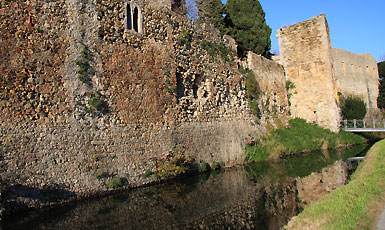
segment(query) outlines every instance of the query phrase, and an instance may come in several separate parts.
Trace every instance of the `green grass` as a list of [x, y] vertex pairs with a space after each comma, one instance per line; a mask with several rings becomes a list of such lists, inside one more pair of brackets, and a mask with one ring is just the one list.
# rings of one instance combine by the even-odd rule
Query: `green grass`
[[383, 196], [385, 192], [385, 140], [377, 143], [372, 147], [364, 161], [352, 176], [348, 185], [339, 188], [315, 202], [306, 207], [302, 213], [298, 216], [289, 224], [288, 229], [337, 229], [341, 230], [348, 229], [372, 229], [375, 223], [376, 217], [372, 211], [374, 206], [383, 202]]
[[256, 162], [268, 159], [276, 159], [286, 155], [290, 155], [306, 151], [312, 151], [329, 148], [335, 148], [339, 146], [344, 146], [363, 143], [367, 140], [364, 137], [342, 131], [338, 133], [334, 133], [327, 129], [325, 129], [316, 125], [308, 124], [304, 119], [296, 118], [289, 121], [290, 128], [283, 128], [271, 131], [267, 136], [261, 138], [253, 145], [248, 145], [245, 150], [246, 154], [246, 161], [254, 161]]

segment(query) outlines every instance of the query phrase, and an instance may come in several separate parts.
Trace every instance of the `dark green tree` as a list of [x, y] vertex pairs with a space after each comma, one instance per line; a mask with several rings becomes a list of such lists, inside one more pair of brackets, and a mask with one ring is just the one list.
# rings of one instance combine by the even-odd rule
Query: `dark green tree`
[[225, 20], [226, 28], [226, 32], [235, 39], [238, 44], [245, 49], [250, 50], [265, 57], [269, 57], [270, 55], [271, 42], [270, 37], [271, 33], [271, 29], [266, 23], [265, 18], [265, 14], [263, 10], [261, 5], [258, 0], [228, 0], [226, 4], [226, 16]]
[[225, 11], [223, 10], [225, 9], [223, 4], [221, 0], [195, 0], [198, 10], [198, 17], [200, 20], [208, 22], [212, 24], [218, 29], [222, 32], [224, 32], [224, 19], [223, 15]]
[[364, 119], [365, 116], [367, 112], [366, 104], [365, 103], [362, 99], [358, 97], [349, 96], [345, 98], [341, 98], [341, 108], [342, 116], [344, 120], [363, 119]]
[[378, 67], [380, 83], [379, 88], [379, 94], [377, 100], [378, 108], [383, 109], [385, 108], [385, 61], [383, 61], [378, 63]]

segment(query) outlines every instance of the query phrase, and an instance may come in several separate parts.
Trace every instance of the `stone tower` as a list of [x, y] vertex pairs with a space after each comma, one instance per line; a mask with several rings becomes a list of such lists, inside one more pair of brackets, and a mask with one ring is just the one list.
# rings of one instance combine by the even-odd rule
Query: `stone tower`
[[332, 66], [332, 51], [328, 25], [324, 14], [305, 21], [301, 22], [286, 28], [278, 29], [278, 35], [281, 57], [281, 62], [285, 68], [287, 80], [292, 82], [296, 88], [291, 90], [292, 95], [290, 98], [290, 108], [293, 116], [302, 118], [311, 123], [314, 123], [338, 133], [340, 118], [338, 104], [337, 105], [338, 97]]

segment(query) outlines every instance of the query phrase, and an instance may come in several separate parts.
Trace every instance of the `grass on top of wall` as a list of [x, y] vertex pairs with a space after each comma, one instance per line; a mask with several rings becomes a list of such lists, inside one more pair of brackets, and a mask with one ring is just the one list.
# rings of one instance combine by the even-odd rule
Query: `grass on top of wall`
[[369, 151], [364, 160], [352, 176], [348, 185], [337, 188], [336, 190], [326, 195], [319, 200], [305, 207], [304, 211], [289, 223], [286, 229], [334, 229], [345, 230], [352, 229], [375, 229], [376, 219], [381, 213], [383, 206], [385, 190], [385, 167], [384, 163], [385, 159], [385, 141], [383, 140], [375, 144]]
[[304, 119], [296, 118], [289, 121], [290, 127], [286, 128], [278, 129], [271, 131], [268, 135], [261, 138], [253, 145], [247, 145], [245, 150], [246, 152], [246, 161], [253, 161], [257, 162], [269, 159], [276, 159], [287, 155], [291, 155], [307, 151], [313, 151], [322, 149], [335, 148], [341, 146], [345, 146], [367, 142], [365, 138], [361, 136], [341, 131], [339, 133], [335, 133], [327, 129], [325, 129], [317, 125], [309, 124]]

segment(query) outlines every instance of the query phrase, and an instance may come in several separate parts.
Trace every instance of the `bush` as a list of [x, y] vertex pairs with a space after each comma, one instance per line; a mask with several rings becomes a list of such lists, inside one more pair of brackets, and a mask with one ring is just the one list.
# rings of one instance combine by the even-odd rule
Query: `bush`
[[122, 181], [120, 177], [114, 176], [116, 177], [113, 177], [109, 183], [108, 187], [111, 189], [115, 189], [121, 187], [122, 185]]
[[212, 162], [211, 167], [210, 165], [212, 171], [218, 170], [222, 168], [224, 164], [223, 162]]
[[363, 119], [364, 119], [365, 116], [367, 112], [366, 104], [365, 103], [361, 98], [357, 97], [350, 96], [346, 98], [342, 98], [341, 103], [341, 110], [342, 116], [344, 120]]
[[192, 167], [193, 163], [193, 159], [185, 155], [183, 149], [175, 148], [175, 150], [169, 152], [167, 155], [166, 159], [160, 159], [157, 163], [157, 167], [156, 171], [154, 175], [159, 178], [168, 178], [177, 177], [187, 173], [194, 167]]
[[90, 97], [89, 102], [89, 112], [92, 112], [99, 111], [103, 113], [108, 112], [108, 106], [106, 102], [102, 99], [100, 97], [98, 94], [94, 94]]
[[202, 160], [201, 160], [198, 166], [198, 172], [201, 173], [207, 172], [210, 171], [210, 166], [209, 164]]

